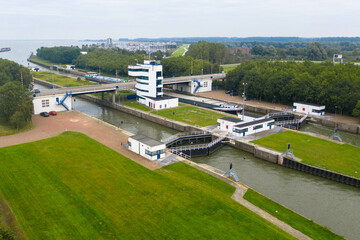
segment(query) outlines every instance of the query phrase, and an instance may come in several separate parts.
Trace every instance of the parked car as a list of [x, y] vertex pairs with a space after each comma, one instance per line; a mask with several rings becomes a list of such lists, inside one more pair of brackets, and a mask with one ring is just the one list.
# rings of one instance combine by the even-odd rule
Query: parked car
[[40, 116], [46, 117], [49, 117], [49, 113], [47, 112], [42, 112], [41, 111]]
[[35, 94], [36, 93], [40, 93], [40, 90], [38, 89], [34, 89]]
[[55, 116], [57, 115], [57, 112], [55, 111], [50, 111], [49, 114]]
[[227, 94], [230, 94], [234, 91], [232, 90], [228, 90], [224, 92]]
[[240, 95], [236, 92], [232, 92], [231, 91], [230, 96], [237, 96]]

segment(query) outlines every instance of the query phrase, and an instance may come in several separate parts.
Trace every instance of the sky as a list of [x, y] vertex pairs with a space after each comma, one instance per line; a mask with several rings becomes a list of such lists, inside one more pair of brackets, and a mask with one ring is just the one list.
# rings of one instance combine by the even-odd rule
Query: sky
[[333, 37], [340, 36], [347, 37], [360, 36], [360, 1], [356, 0], [219, 0], [57, 0], [0, 0], [0, 40], [45, 39], [103, 39], [109, 37], [116, 38], [135, 38], [144, 37], [148, 38], [171, 37], [238, 37], [271, 36], [318, 37]]

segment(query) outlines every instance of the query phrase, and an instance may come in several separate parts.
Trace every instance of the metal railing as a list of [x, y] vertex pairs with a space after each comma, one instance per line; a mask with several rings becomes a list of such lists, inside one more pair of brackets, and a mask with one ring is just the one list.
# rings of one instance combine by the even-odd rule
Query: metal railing
[[167, 144], [181, 137], [190, 136], [207, 135], [211, 134], [207, 131], [194, 131], [192, 132], [180, 132], [167, 138], [162, 140], [163, 143]]
[[188, 155], [180, 151], [173, 149], [169, 149], [170, 152], [174, 154], [184, 158], [188, 160], [191, 160], [191, 156]]
[[202, 144], [192, 145], [183, 146], [168, 148], [170, 149], [180, 151], [192, 150], [196, 150], [200, 149], [209, 148], [222, 141], [226, 138], [224, 137], [218, 137], [218, 138], [211, 142], [206, 144]]

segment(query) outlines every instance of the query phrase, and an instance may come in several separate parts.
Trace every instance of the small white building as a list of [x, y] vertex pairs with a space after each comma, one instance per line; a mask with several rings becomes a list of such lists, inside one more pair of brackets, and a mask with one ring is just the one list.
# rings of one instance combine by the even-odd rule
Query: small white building
[[240, 123], [243, 122], [241, 119], [229, 117], [223, 117], [218, 119], [217, 120], [217, 128], [221, 130], [231, 132], [233, 128], [235, 125]]
[[261, 119], [248, 122], [242, 123], [236, 125], [231, 129], [232, 133], [233, 134], [237, 136], [244, 136], [263, 131], [271, 129], [275, 122], [275, 120], [270, 118], [265, 118], [267, 119]]
[[[62, 102], [62, 101], [64, 98], [64, 94], [53, 94], [55, 95], [41, 96], [35, 96], [33, 99], [34, 114], [39, 114], [42, 112], [46, 112], [55, 111], [57, 112], [70, 110], [72, 105], [72, 99], [71, 95], [67, 96], [66, 99]], [[63, 104], [58, 104], [61, 103]]]
[[164, 96], [163, 91], [163, 80], [162, 65], [157, 63], [153, 60], [144, 60], [144, 64], [130, 65], [128, 67], [128, 75], [131, 76], [136, 77], [136, 83], [135, 87], [137, 96], [136, 98], [138, 102], [147, 106], [154, 109], [163, 109], [177, 107], [178, 105], [178, 98], [168, 96]]
[[312, 115], [321, 116], [325, 115], [325, 105], [314, 104], [299, 102], [294, 102], [293, 105], [293, 111], [299, 113], [307, 114]]
[[204, 79], [196, 80], [198, 79], [194, 79], [190, 82], [188, 82], [176, 84], [173, 85], [173, 90], [176, 90], [181, 92], [185, 92], [189, 93], [194, 94], [202, 92], [207, 92], [212, 91], [212, 79]]
[[66, 70], [75, 70], [75, 65], [66, 65]]
[[165, 143], [163, 143], [159, 141], [142, 134], [138, 134], [136, 135], [130, 136], [128, 140], [129, 150], [130, 150], [150, 160], [154, 160], [159, 159], [165, 157], [166, 146]]

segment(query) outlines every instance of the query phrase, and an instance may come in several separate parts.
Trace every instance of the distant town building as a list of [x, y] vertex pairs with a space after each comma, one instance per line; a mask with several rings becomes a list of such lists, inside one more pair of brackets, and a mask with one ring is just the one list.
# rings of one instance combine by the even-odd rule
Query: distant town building
[[165, 157], [166, 148], [165, 144], [161, 142], [149, 137], [142, 134], [138, 134], [128, 138], [128, 142], [129, 150], [130, 150], [150, 160], [154, 160], [159, 159]]
[[230, 49], [230, 54], [235, 54], [239, 52], [242, 55], [250, 55], [250, 48], [246, 46], [242, 46], [244, 47], [237, 47]]
[[143, 64], [131, 65], [128, 66], [128, 75], [131, 76], [136, 77], [136, 83], [135, 87], [137, 96], [136, 98], [138, 102], [147, 106], [154, 109], [163, 109], [177, 107], [178, 105], [178, 98], [168, 96], [164, 96], [163, 91], [163, 80], [162, 65], [157, 63], [153, 60], [145, 60]]
[[302, 113], [312, 115], [320, 116], [325, 115], [325, 105], [314, 104], [308, 103], [298, 102], [294, 102], [293, 105], [293, 111], [298, 113]]
[[109, 48], [113, 46], [113, 42], [112, 38], [107, 38], [106, 44], [107, 48], [108, 46]]

